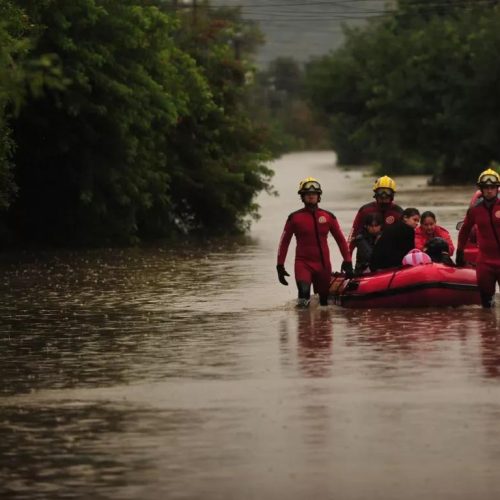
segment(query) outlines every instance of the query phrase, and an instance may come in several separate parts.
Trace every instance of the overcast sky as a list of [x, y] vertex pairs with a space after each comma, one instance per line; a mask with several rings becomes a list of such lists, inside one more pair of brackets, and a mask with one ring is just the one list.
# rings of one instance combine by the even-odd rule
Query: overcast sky
[[383, 13], [386, 0], [212, 0], [211, 5], [237, 5], [242, 7], [243, 17], [259, 21], [262, 30], [266, 38], [266, 45], [261, 49], [258, 59], [259, 63], [266, 64], [277, 56], [291, 56], [303, 62], [311, 57], [323, 54], [339, 46], [342, 41], [342, 23], [355, 24], [363, 23], [367, 17]]

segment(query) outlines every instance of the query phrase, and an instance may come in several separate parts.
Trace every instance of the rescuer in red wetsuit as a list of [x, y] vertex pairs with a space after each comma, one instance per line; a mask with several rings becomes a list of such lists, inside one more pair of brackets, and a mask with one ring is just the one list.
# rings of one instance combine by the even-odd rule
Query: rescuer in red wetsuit
[[309, 303], [311, 283], [319, 294], [320, 305], [327, 305], [328, 293], [332, 270], [327, 239], [329, 232], [333, 235], [338, 245], [344, 260], [341, 268], [348, 278], [353, 278], [353, 268], [347, 243], [336, 218], [332, 213], [318, 207], [322, 192], [319, 182], [311, 176], [300, 182], [298, 193], [305, 207], [289, 215], [279, 242], [277, 264], [278, 280], [284, 285], [288, 285], [285, 277], [290, 275], [285, 270], [284, 265], [288, 249], [292, 236], [295, 235], [297, 243], [295, 261], [295, 275], [298, 291], [298, 305], [307, 307]]
[[363, 222], [368, 214], [377, 213], [382, 217], [382, 229], [387, 226], [391, 225], [395, 222], [400, 219], [403, 209], [393, 202], [396, 189], [396, 184], [393, 179], [387, 176], [383, 176], [376, 180], [373, 188], [375, 201], [362, 206], [358, 211], [353, 223], [349, 238], [349, 248], [351, 255], [355, 247], [355, 240], [357, 236], [363, 230]]
[[464, 250], [470, 232], [476, 224], [477, 230], [478, 254], [476, 268], [478, 286], [480, 291], [483, 308], [492, 308], [496, 284], [500, 282], [500, 201], [499, 197], [500, 175], [492, 169], [487, 169], [480, 174], [477, 184], [482, 194], [475, 205], [470, 207], [467, 213], [463, 224], [459, 232], [456, 259], [457, 266], [465, 265]]

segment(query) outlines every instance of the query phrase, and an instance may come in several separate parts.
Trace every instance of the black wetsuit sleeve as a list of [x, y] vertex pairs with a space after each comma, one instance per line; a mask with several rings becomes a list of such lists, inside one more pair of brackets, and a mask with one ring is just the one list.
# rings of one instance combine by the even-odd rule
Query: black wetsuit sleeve
[[369, 267], [373, 270], [400, 266], [403, 258], [410, 250], [414, 248], [414, 229], [407, 225], [402, 221], [398, 221], [393, 225], [385, 229], [382, 235], [374, 247]]

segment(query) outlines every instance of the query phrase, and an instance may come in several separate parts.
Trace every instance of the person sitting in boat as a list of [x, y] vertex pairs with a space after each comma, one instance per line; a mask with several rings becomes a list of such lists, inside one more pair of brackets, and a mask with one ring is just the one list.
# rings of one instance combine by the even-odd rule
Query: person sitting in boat
[[376, 242], [382, 233], [382, 218], [380, 214], [374, 212], [366, 215], [363, 221], [363, 229], [356, 237], [354, 241], [356, 250], [356, 257], [355, 274], [359, 275], [370, 272], [369, 263]]
[[373, 187], [375, 201], [364, 205], [359, 209], [355, 217], [349, 237], [349, 249], [352, 254], [356, 245], [355, 238], [362, 232], [364, 224], [364, 220], [367, 215], [371, 213], [376, 213], [380, 215], [382, 222], [382, 230], [386, 227], [390, 226], [400, 219], [403, 211], [402, 208], [393, 202], [396, 191], [396, 184], [394, 180], [386, 175], [376, 180]]
[[450, 249], [448, 241], [443, 238], [439, 237], [434, 237], [427, 241], [424, 247], [424, 252], [431, 258], [432, 262], [445, 264], [446, 265], [453, 266], [455, 265], [450, 255]]
[[500, 176], [495, 170], [489, 168], [481, 173], [478, 178], [477, 185], [482, 194], [475, 205], [469, 208], [458, 236], [456, 263], [460, 268], [465, 265], [464, 249], [472, 229], [476, 224], [477, 229], [478, 253], [476, 264], [477, 281], [481, 297], [482, 307], [487, 308], [492, 308], [494, 304], [494, 299], [496, 284], [500, 282], [500, 200], [499, 196]]
[[415, 208], [407, 208], [402, 213], [402, 218], [390, 226], [385, 228], [381, 236], [374, 247], [370, 263], [370, 269], [374, 271], [382, 269], [400, 266], [403, 258], [407, 253], [415, 247], [415, 229], [418, 225], [420, 218], [419, 210]]
[[298, 290], [298, 306], [306, 307], [309, 305], [311, 284], [315, 285], [313, 289], [319, 293], [320, 305], [327, 305], [328, 295], [332, 269], [330, 259], [327, 237], [330, 232], [336, 241], [344, 260], [341, 267], [347, 278], [353, 278], [353, 268], [347, 242], [341, 230], [335, 215], [318, 207], [322, 192], [320, 183], [311, 176], [300, 182], [298, 192], [304, 204], [303, 208], [289, 215], [280, 239], [277, 260], [277, 270], [279, 282], [284, 285], [288, 285], [286, 279], [289, 275], [286, 271], [284, 265], [290, 241], [294, 234], [297, 242], [295, 261], [295, 278]]
[[444, 228], [436, 224], [436, 217], [434, 213], [430, 211], [426, 211], [421, 214], [420, 224], [415, 231], [415, 247], [421, 250], [423, 250], [429, 240], [436, 237], [444, 239], [448, 244], [448, 254], [449, 256], [453, 255], [454, 249], [453, 243], [449, 232]]

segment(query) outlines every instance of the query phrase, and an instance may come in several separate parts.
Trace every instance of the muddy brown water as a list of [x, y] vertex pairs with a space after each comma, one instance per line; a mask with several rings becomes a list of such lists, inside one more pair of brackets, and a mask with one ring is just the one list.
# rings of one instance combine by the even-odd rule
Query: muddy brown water
[[[499, 308], [487, 312], [477, 307], [450, 309], [349, 311], [332, 305], [321, 309], [314, 300], [309, 310], [294, 309], [295, 288], [279, 286], [275, 274], [276, 247], [287, 214], [300, 207], [296, 192], [299, 179], [313, 174], [324, 186], [322, 206], [334, 212], [346, 234], [358, 206], [370, 200], [373, 178], [360, 170], [345, 172], [335, 168], [332, 152], [287, 155], [275, 163], [275, 185], [281, 197], [260, 196], [261, 218], [247, 238], [176, 247], [48, 253], [1, 256], [0, 349], [0, 498], [41, 499], [265, 499], [272, 498], [385, 499], [495, 499], [500, 497], [500, 361]], [[474, 188], [428, 188], [423, 177], [398, 178], [398, 203], [434, 211], [456, 241], [455, 223], [462, 217]], [[333, 267], [340, 268], [340, 257], [332, 239]], [[288, 270], [293, 271], [293, 241], [287, 261]]]

